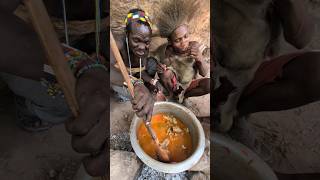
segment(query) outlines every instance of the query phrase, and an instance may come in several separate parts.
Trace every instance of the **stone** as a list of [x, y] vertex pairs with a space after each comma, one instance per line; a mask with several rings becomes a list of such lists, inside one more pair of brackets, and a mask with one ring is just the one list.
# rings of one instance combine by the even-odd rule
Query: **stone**
[[210, 176], [208, 176], [205, 174], [201, 172], [197, 172], [193, 174], [192, 174], [190, 178], [190, 180], [209, 180], [210, 178]]
[[191, 97], [186, 99], [183, 104], [185, 106], [189, 109], [198, 117], [209, 117], [210, 115], [210, 94], [207, 94], [207, 95], [196, 97]]
[[174, 173], [168, 173], [160, 172], [156, 170], [155, 170], [148, 166], [144, 164], [142, 167], [141, 173], [137, 179], [138, 180], [184, 180], [189, 179], [189, 173], [185, 171], [186, 172]]
[[116, 150], [110, 150], [110, 179], [113, 180], [120, 180], [118, 179], [125, 180], [131, 180], [135, 179], [136, 176], [138, 176], [141, 164], [143, 164], [141, 162], [136, 155], [132, 152]]
[[129, 132], [130, 124], [134, 114], [134, 111], [132, 110], [132, 106], [130, 102], [131, 101], [123, 102], [117, 102], [115, 98], [111, 96], [110, 101], [110, 135], [111, 135], [124, 132]]

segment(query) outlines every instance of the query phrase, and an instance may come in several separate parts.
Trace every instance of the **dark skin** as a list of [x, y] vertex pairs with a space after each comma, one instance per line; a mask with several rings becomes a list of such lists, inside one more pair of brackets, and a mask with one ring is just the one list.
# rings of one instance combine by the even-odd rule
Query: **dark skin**
[[[151, 31], [149, 27], [138, 23], [133, 23], [131, 26], [136, 28], [132, 28], [131, 32], [127, 33], [128, 39], [128, 43], [131, 51], [130, 56], [132, 60], [132, 68], [136, 68], [140, 66], [139, 62], [140, 58], [142, 59], [142, 63], [146, 65], [146, 58], [148, 55], [150, 43], [151, 42], [150, 31]], [[144, 81], [150, 84], [150, 83], [153, 78], [145, 71], [142, 72], [141, 76]], [[158, 91], [162, 91], [163, 88], [159, 82], [155, 84]], [[128, 68], [129, 64], [128, 59], [125, 63]]]
[[[240, 115], [244, 115], [249, 114], [256, 112], [267, 111], [277, 111], [289, 109], [297, 107], [319, 100], [320, 96], [319, 94], [320, 90], [319, 81], [320, 83], [320, 73], [319, 69], [320, 65], [320, 53], [316, 52], [311, 52], [295, 58], [291, 61], [284, 67], [282, 77], [278, 79], [273, 83], [267, 84], [259, 88], [253, 93], [248, 96], [241, 99], [238, 105], [238, 108]], [[296, 73], [298, 72], [304, 72], [302, 73]], [[311, 81], [305, 80], [310, 79]]]
[[[240, 114], [244, 115], [256, 112], [265, 111], [276, 111], [294, 108], [319, 100], [319, 96], [320, 88], [319, 84], [320, 80], [320, 54], [317, 52], [310, 52], [297, 57], [284, 66], [282, 77], [277, 79], [275, 83], [265, 85], [256, 90], [254, 93], [249, 96], [242, 98], [239, 103], [238, 108]], [[284, 35], [286, 40], [291, 44], [297, 48], [303, 48], [310, 42], [313, 32], [313, 26], [310, 18], [308, 17], [305, 4], [301, 1], [296, 1], [293, 3], [289, 0], [284, 1], [275, 1], [279, 18], [280, 17]], [[299, 14], [297, 16], [293, 14]]]
[[109, 75], [104, 71], [100, 69], [94, 69], [88, 71], [78, 79], [76, 87], [76, 95], [79, 105], [79, 116], [71, 119], [66, 122], [66, 128], [69, 133], [72, 134], [72, 148], [79, 153], [88, 154], [99, 152], [94, 156], [87, 156], [84, 160], [84, 165], [88, 172], [93, 176], [100, 176], [106, 174], [107, 164], [107, 146], [106, 142], [107, 136], [107, 124], [109, 121], [108, 111], [109, 113], [109, 96], [108, 92], [109, 86]]
[[[76, 151], [85, 155], [84, 162], [84, 166], [89, 174], [95, 176], [101, 176], [106, 175], [107, 163], [107, 149], [106, 145], [107, 135], [107, 110], [109, 110], [108, 95], [109, 73], [99, 69], [93, 69], [84, 73], [77, 81], [76, 93], [78, 102], [80, 107], [79, 115], [77, 118], [73, 118], [66, 122], [67, 131], [72, 134], [72, 146]], [[0, 71], [31, 79], [38, 80], [44, 76], [42, 69], [46, 57], [36, 33], [21, 20], [15, 17], [12, 13], [19, 3], [19, 1], [13, 1], [1, 1], [0, 6], [0, 19], [5, 25], [0, 30], [0, 35], [3, 43], [0, 44], [2, 51], [0, 61]], [[90, 156], [93, 152], [96, 156]]]
[[199, 71], [200, 76], [205, 76], [207, 73], [208, 69], [203, 62], [203, 58], [202, 54], [199, 50], [200, 43], [190, 43], [188, 27], [186, 25], [182, 25], [177, 28], [171, 35], [169, 39], [169, 42], [171, 42], [173, 48], [174, 54], [181, 55], [189, 55], [195, 59], [196, 61], [196, 67]]
[[[195, 66], [194, 68], [198, 70], [200, 75], [203, 76], [207, 75], [208, 68], [204, 62], [203, 63], [204, 59], [199, 49], [200, 44], [196, 42], [190, 42], [189, 35], [188, 27], [185, 25], [181, 25], [172, 33], [168, 40], [171, 45], [166, 51], [166, 55], [190, 56], [195, 59]], [[201, 96], [210, 93], [210, 79], [204, 79], [200, 81], [198, 86], [186, 92], [185, 95], [186, 98], [196, 96]], [[161, 75], [164, 86], [168, 89], [172, 89], [173, 85], [171, 81], [171, 77], [173, 76], [173, 72], [166, 72]], [[170, 58], [164, 60], [165, 65], [159, 65], [158, 72], [163, 72], [162, 70], [165, 66], [170, 64]]]
[[[282, 77], [275, 80], [275, 82], [266, 84], [259, 88], [249, 95], [241, 98], [238, 104], [238, 109], [240, 116], [263, 111], [274, 111], [285, 110], [297, 107], [316, 101], [320, 99], [320, 77], [320, 53], [316, 52], [310, 52], [295, 58], [283, 67]], [[277, 26], [275, 21], [272, 21], [270, 25], [272, 32], [279, 32], [278, 29], [272, 29], [275, 28], [281, 28], [286, 41], [299, 49], [305, 47], [311, 40], [313, 33], [313, 26], [312, 19], [308, 16], [305, 2], [301, 0], [277, 0], [273, 2], [273, 11], [276, 18], [275, 20], [280, 20], [280, 26]], [[319, 174], [283, 174], [277, 173], [279, 180], [293, 180], [318, 179], [320, 178]], [[225, 84], [229, 84], [227, 88], [228, 92], [232, 89], [232, 85], [230, 86], [230, 82], [226, 81]], [[248, 47], [253, 46], [248, 44], [243, 46]], [[247, 32], [247, 36], [251, 36], [253, 35]], [[279, 34], [275, 34], [276, 38]], [[257, 39], [261, 37], [253, 37]], [[270, 48], [277, 48], [275, 47], [267, 47]], [[268, 53], [267, 56], [271, 56]]]
[[[139, 61], [141, 57], [143, 63], [145, 63], [145, 60], [149, 52], [149, 46], [151, 38], [151, 30], [148, 26], [141, 24], [137, 23], [133, 23], [131, 30], [127, 32], [128, 41], [129, 49], [130, 49], [129, 53], [133, 69], [140, 66]], [[151, 93], [145, 85], [141, 84], [136, 84], [134, 87], [134, 93], [135, 95], [133, 100], [131, 101], [133, 110], [136, 112], [137, 116], [142, 117], [147, 121], [151, 121], [152, 114], [153, 110], [154, 100]], [[122, 86], [124, 81], [121, 74], [114, 66], [116, 62], [114, 58], [113, 53], [111, 53], [110, 61], [111, 63], [110, 70], [111, 68], [111, 83], [117, 85]], [[129, 59], [127, 55], [127, 50], [125, 42], [126, 42], [125, 38], [121, 37], [115, 37], [117, 42], [118, 47], [122, 56], [124, 62], [127, 67], [129, 67]], [[139, 72], [138, 75], [134, 75], [139, 78]]]

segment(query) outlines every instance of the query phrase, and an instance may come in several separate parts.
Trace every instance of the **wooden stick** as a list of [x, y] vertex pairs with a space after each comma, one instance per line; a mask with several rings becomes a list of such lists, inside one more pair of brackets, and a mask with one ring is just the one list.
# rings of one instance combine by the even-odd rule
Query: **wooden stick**
[[[78, 116], [79, 107], [76, 99], [75, 92], [75, 85], [76, 81], [74, 76], [69, 67], [65, 59], [64, 54], [57, 36], [45, 7], [42, 0], [24, 0], [24, 3], [29, 10], [32, 22], [33, 25], [40, 38], [42, 44], [46, 53], [47, 57], [49, 63], [53, 69], [58, 82], [62, 89], [67, 102], [74, 116]], [[103, 180], [107, 177], [101, 177], [102, 180]]]
[[67, 102], [73, 114], [77, 117], [79, 108], [78, 106], [75, 94], [75, 79], [65, 59], [64, 54], [57, 36], [45, 7], [42, 0], [24, 0], [24, 3], [28, 9], [32, 20], [33, 25], [40, 38], [42, 44], [46, 53], [48, 62], [53, 69], [58, 82], [62, 89]]
[[134, 96], [134, 88], [132, 84], [129, 76], [125, 65], [124, 64], [122, 57], [116, 44], [116, 42], [111, 31], [110, 32], [110, 46], [116, 60], [122, 75], [124, 79], [127, 84], [129, 91], [130, 94], [133, 98]]

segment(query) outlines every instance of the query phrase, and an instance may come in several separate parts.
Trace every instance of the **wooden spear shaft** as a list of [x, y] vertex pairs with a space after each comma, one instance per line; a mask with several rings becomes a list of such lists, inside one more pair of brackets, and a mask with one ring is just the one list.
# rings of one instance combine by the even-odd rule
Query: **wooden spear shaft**
[[[53, 69], [58, 82], [62, 89], [67, 102], [74, 116], [78, 116], [79, 112], [79, 107], [76, 99], [75, 92], [75, 88], [76, 80], [65, 59], [64, 54], [57, 36], [45, 7], [42, 0], [24, 0], [24, 4], [25, 4], [30, 14], [33, 25], [40, 38], [42, 44], [46, 53], [48, 62]], [[107, 177], [101, 177], [101, 180], [107, 179]]]
[[40, 38], [42, 45], [44, 48], [48, 61], [54, 72], [58, 82], [62, 89], [67, 102], [74, 115], [77, 116], [79, 107], [78, 106], [75, 94], [75, 83], [76, 81], [65, 59], [64, 54], [57, 36], [45, 7], [42, 0], [24, 0], [24, 3], [29, 11], [33, 26], [35, 30], [38, 34]]
[[132, 98], [133, 96], [134, 98], [134, 88], [131, 82], [131, 80], [128, 74], [127, 69], [122, 59], [122, 57], [116, 44], [116, 42], [111, 31], [110, 32], [110, 47], [113, 53], [122, 75], [128, 87], [129, 92]]

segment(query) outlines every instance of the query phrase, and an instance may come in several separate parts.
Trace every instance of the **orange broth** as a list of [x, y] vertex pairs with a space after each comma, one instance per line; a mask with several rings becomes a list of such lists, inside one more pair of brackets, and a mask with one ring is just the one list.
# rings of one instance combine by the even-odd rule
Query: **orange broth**
[[[170, 152], [169, 154], [171, 162], [180, 162], [186, 159], [191, 155], [192, 151], [192, 142], [189, 130], [182, 122], [182, 121], [172, 115], [163, 113], [153, 115], [151, 122], [151, 126], [156, 134], [159, 141], [162, 146], [162, 148], [166, 149]], [[137, 135], [139, 143], [143, 150], [150, 156], [155, 159], [157, 159], [157, 156], [155, 148], [155, 144], [148, 132], [144, 124], [145, 123], [141, 123], [138, 129]]]

